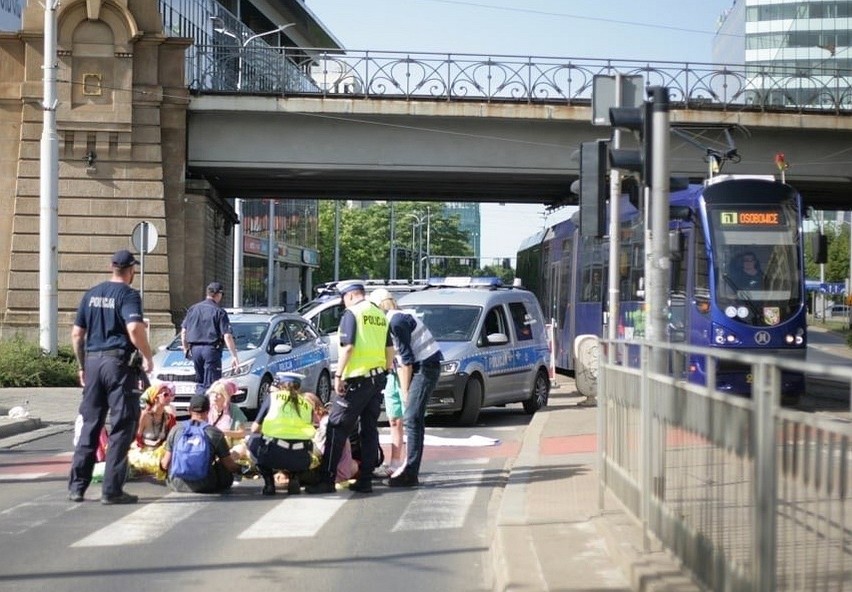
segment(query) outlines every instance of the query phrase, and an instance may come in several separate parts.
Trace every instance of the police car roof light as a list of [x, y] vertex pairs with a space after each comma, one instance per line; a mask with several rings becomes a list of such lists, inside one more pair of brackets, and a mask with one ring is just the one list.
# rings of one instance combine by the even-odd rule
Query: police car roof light
[[459, 276], [442, 277], [430, 278], [428, 281], [428, 287], [442, 287], [487, 288], [496, 288], [503, 287], [502, 281], [496, 277], [481, 277]]

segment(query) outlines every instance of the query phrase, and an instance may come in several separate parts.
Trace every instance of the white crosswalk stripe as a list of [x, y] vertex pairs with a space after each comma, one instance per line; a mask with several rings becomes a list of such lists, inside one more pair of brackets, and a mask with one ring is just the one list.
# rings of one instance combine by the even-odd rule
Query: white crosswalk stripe
[[0, 474], [0, 482], [13, 481], [22, 481], [35, 480], [52, 474], [48, 472], [41, 472], [39, 473], [6, 473]]
[[[418, 489], [414, 497], [392, 529], [393, 532], [461, 528], [478, 491], [478, 486], [484, 474], [483, 470], [452, 470], [434, 474], [425, 480], [421, 479], [421, 483], [425, 486]], [[464, 464], [486, 464], [488, 459], [476, 459]]]
[[141, 544], [151, 542], [213, 501], [199, 501], [197, 496], [190, 494], [170, 493], [160, 500], [146, 505], [82, 539], [74, 543], [71, 547], [96, 547]]
[[347, 501], [351, 497], [351, 493], [338, 493], [331, 497], [317, 497], [303, 496], [286, 499], [280, 502], [273, 508], [241, 533], [237, 538], [242, 540], [253, 539], [262, 539], [308, 537], [314, 536]]
[[7, 535], [18, 535], [48, 522], [66, 513], [75, 509], [75, 505], [69, 504], [63, 495], [61, 501], [56, 499], [55, 495], [48, 495], [11, 507], [0, 512], [0, 534]]
[[[406, 532], [462, 528], [472, 507], [485, 475], [484, 468], [493, 458], [469, 458], [433, 462], [428, 473], [421, 475], [421, 488], [408, 492], [409, 498], [395, 498], [401, 504], [392, 504], [400, 514], [388, 516], [390, 532]], [[221, 503], [219, 497], [171, 492], [156, 501], [123, 509], [129, 513], [108, 523], [100, 523], [89, 534], [79, 533], [70, 546], [74, 548], [106, 547], [151, 544], [167, 534], [177, 525], [201, 511]], [[255, 516], [245, 516], [247, 527], [236, 535], [237, 540], [289, 539], [316, 536], [353, 497], [352, 493], [341, 489], [336, 494], [317, 496], [304, 495], [263, 498], [259, 495], [248, 507]], [[41, 526], [67, 513], [87, 509], [86, 505], [70, 504], [63, 494], [60, 500], [54, 494], [0, 511], [0, 534], [16, 535]], [[371, 501], [368, 497], [356, 496], [362, 503]], [[98, 513], [108, 519], [111, 513]], [[375, 502], [381, 503], [379, 495]]]

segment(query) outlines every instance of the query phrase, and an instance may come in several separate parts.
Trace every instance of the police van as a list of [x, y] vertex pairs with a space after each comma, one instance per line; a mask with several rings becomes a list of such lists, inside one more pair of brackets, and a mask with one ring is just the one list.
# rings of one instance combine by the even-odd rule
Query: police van
[[426, 280], [395, 280], [373, 279], [371, 280], [349, 280], [325, 283], [317, 286], [315, 298], [299, 308], [297, 312], [312, 323], [323, 334], [329, 336], [329, 355], [332, 372], [336, 371], [338, 358], [339, 342], [337, 332], [341, 317], [345, 308], [339, 292], [339, 287], [355, 281], [364, 285], [367, 294], [378, 288], [384, 288], [396, 296], [425, 288]]
[[444, 359], [438, 384], [427, 406], [428, 413], [454, 414], [461, 425], [474, 425], [482, 408], [520, 402], [525, 412], [531, 415], [547, 404], [550, 390], [549, 365], [549, 351], [542, 311], [534, 294], [520, 287], [506, 286], [497, 278], [445, 278], [430, 280], [425, 289], [407, 294], [398, 299], [400, 308], [422, 320], [439, 343]]

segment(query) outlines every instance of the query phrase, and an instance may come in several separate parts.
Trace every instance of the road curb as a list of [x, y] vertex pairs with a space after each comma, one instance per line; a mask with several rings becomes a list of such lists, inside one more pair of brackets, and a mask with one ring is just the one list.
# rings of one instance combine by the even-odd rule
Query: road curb
[[0, 419], [0, 439], [2, 439], [22, 433], [36, 430], [42, 427], [42, 422], [40, 418], [33, 417], [29, 417], [18, 419], [12, 419], [8, 418], [7, 411]]
[[547, 590], [547, 586], [535, 547], [532, 530], [527, 523], [526, 502], [530, 471], [536, 466], [540, 441], [548, 415], [547, 413], [536, 413], [527, 427], [520, 452], [509, 469], [509, 475], [500, 503], [496, 520], [495, 535], [489, 550], [491, 556], [494, 590], [500, 592], [507, 591], [518, 592]]

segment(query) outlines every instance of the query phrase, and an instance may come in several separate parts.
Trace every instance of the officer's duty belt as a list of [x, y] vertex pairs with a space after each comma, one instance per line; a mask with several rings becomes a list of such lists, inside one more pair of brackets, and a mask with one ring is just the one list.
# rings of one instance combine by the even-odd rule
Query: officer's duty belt
[[312, 449], [312, 442], [308, 440], [287, 440], [276, 438], [266, 438], [267, 441], [285, 449], [293, 450]]
[[111, 357], [120, 358], [124, 357], [129, 354], [126, 350], [122, 349], [108, 349], [110, 350], [90, 351], [86, 351], [86, 356], [94, 358], [101, 357]]

